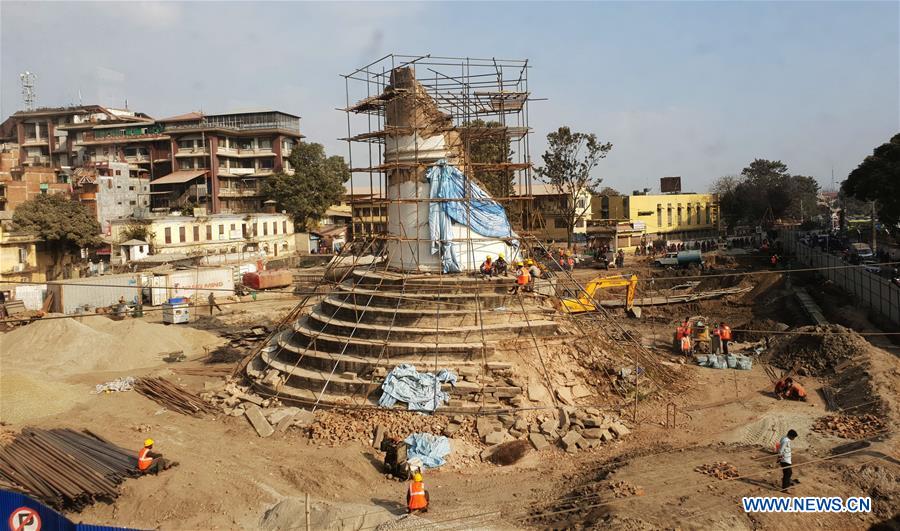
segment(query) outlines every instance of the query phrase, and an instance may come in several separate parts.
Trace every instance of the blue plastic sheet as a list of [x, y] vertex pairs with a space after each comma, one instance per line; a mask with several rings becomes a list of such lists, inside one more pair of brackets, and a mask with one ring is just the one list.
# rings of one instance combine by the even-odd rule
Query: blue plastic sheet
[[410, 411], [435, 411], [439, 405], [448, 403], [450, 398], [448, 393], [441, 390], [441, 384], [447, 382], [454, 386], [458, 376], [453, 372], [442, 368], [436, 375], [431, 373], [417, 371], [413, 365], [407, 364], [401, 364], [392, 369], [385, 379], [382, 385], [382, 394], [379, 400], [379, 405], [383, 407], [392, 407], [398, 402], [406, 402]]
[[434, 468], [439, 467], [445, 464], [445, 458], [451, 451], [449, 439], [447, 437], [434, 435], [429, 433], [414, 433], [407, 437], [404, 441], [408, 446], [407, 455], [408, 462], [420, 461], [425, 468]]
[[460, 271], [459, 261], [457, 251], [452, 241], [452, 224], [456, 223], [468, 227], [480, 236], [504, 239], [517, 238], [510, 225], [505, 209], [495, 201], [472, 179], [467, 179], [460, 170], [441, 159], [426, 172], [426, 177], [431, 184], [430, 196], [431, 200], [470, 198], [466, 201], [431, 201], [429, 208], [429, 223], [432, 254], [440, 253], [443, 273], [454, 273]]

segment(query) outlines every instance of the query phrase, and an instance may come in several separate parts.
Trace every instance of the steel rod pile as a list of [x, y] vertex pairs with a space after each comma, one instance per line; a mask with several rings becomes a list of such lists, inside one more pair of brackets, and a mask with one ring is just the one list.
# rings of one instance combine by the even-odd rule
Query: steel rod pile
[[205, 413], [215, 413], [216, 409], [196, 395], [182, 389], [160, 377], [155, 378], [145, 377], [137, 380], [133, 386], [134, 390], [169, 409], [188, 415], [199, 416]]
[[6, 483], [59, 509], [79, 510], [99, 500], [112, 500], [119, 495], [118, 486], [128, 477], [137, 476], [136, 463], [136, 453], [117, 446], [87, 431], [82, 433], [69, 429], [42, 430], [26, 427], [11, 443], [0, 449], [0, 484]]

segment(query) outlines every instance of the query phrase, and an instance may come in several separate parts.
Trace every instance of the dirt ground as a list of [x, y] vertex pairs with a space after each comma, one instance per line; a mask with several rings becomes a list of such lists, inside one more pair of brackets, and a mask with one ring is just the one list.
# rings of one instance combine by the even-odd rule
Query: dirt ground
[[[852, 441], [811, 430], [815, 420], [829, 412], [818, 388], [836, 384], [830, 374], [801, 379], [809, 392], [809, 402], [777, 401], [770, 393], [772, 384], [761, 362], [748, 371], [710, 369], [683, 363], [668, 351], [674, 321], [691, 314], [739, 324], [771, 322], [794, 326], [803, 324], [781, 277], [760, 277], [753, 292], [725, 300], [704, 301], [690, 306], [648, 309], [640, 321], [621, 319], [661, 361], [677, 370], [680, 380], [677, 392], [654, 396], [640, 403], [634, 420], [632, 408], [619, 404], [622, 416], [632, 431], [628, 437], [571, 456], [556, 446], [530, 453], [516, 464], [502, 467], [478, 462], [479, 447], [463, 441], [451, 453], [447, 466], [427, 472], [425, 480], [431, 499], [431, 510], [420, 517], [381, 528], [484, 529], [558, 528], [676, 529], [864, 529], [894, 517], [900, 512], [900, 471], [896, 430], [900, 412], [900, 361], [875, 345], [858, 360], [869, 391], [882, 402], [887, 430], [854, 451], [839, 448]], [[170, 411], [134, 392], [91, 394], [94, 385], [123, 376], [162, 375], [197, 392], [221, 382], [220, 376], [185, 376], [176, 369], [206, 366], [198, 355], [181, 364], [158, 363], [151, 367], [74, 373], [51, 380], [58, 388], [40, 412], [9, 414], [7, 397], [26, 396], [22, 388], [0, 378], [4, 399], [0, 411], [4, 431], [13, 432], [25, 426], [87, 428], [136, 453], [145, 437], [156, 439], [156, 449], [181, 465], [158, 475], [127, 480], [114, 504], [99, 503], [71, 516], [75, 521], [156, 529], [305, 529], [305, 496], [310, 494], [313, 529], [373, 529], [404, 514], [406, 484], [385, 477], [379, 464], [384, 455], [362, 439], [328, 447], [296, 429], [259, 439], [244, 417], [193, 418]], [[872, 514], [746, 514], [739, 505], [742, 496], [776, 496], [780, 475], [772, 445], [791, 428], [801, 433], [794, 444], [797, 484], [789, 494], [797, 496], [873, 496]], [[217, 335], [254, 324], [272, 324], [292, 308], [296, 300], [274, 300], [225, 308], [223, 314], [199, 319], [190, 326]], [[720, 480], [696, 471], [697, 467], [724, 461], [734, 466], [740, 477]], [[575, 270], [582, 281], [607, 271]], [[722, 276], [716, 286], [736, 285], [741, 279]], [[667, 406], [675, 410], [674, 427], [667, 426]], [[640, 275], [651, 274], [646, 264], [636, 264]], [[866, 321], [865, 330], [877, 329]]]

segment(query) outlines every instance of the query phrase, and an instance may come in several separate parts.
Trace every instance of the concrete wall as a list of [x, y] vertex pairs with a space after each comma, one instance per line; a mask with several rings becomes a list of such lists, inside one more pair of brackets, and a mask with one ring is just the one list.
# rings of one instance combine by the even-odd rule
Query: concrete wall
[[860, 307], [867, 308], [895, 324], [900, 324], [900, 287], [891, 284], [889, 280], [878, 275], [867, 271], [861, 266], [850, 265], [837, 256], [822, 252], [799, 241], [802, 234], [795, 231], [783, 231], [785, 249], [794, 255], [804, 265], [816, 268], [823, 268], [818, 273], [839, 286], [854, 297]]

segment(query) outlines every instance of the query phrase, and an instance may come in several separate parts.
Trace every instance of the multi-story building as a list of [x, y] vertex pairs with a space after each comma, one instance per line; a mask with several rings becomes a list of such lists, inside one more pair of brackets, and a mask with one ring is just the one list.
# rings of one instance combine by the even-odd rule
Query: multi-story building
[[350, 239], [354, 239], [386, 232], [387, 228], [387, 216], [388, 206], [386, 200], [366, 190], [355, 189], [352, 195], [348, 191], [344, 198], [351, 207]]
[[9, 289], [10, 283], [21, 282], [44, 282], [47, 278], [47, 272], [53, 264], [50, 255], [45, 251], [42, 240], [37, 235], [11, 231], [8, 224], [0, 223], [0, 283], [0, 291]]
[[109, 234], [111, 230], [111, 223], [114, 219], [130, 217], [142, 217], [149, 214], [150, 198], [150, 180], [148, 171], [127, 162], [89, 162], [85, 166], [75, 169], [73, 186], [79, 200], [89, 208], [98, 220], [104, 233]]
[[154, 179], [151, 183], [155, 208], [175, 207], [185, 203], [205, 205], [211, 213], [238, 213], [263, 211], [263, 181], [278, 171], [292, 172], [288, 158], [295, 144], [304, 137], [300, 133], [300, 118], [283, 112], [266, 110], [260, 111], [210, 115], [191, 113], [159, 120], [165, 134], [170, 140], [171, 172]]
[[587, 233], [592, 239], [607, 240], [613, 249], [634, 247], [642, 241], [648, 243], [656, 240], [679, 241], [716, 237], [719, 232], [719, 206], [716, 194], [676, 193], [672, 194], [639, 194], [595, 197], [592, 206], [595, 212], [593, 220], [588, 224]]
[[11, 219], [14, 211], [20, 204], [41, 194], [54, 193], [61, 193], [70, 194], [72, 189], [65, 176], [49, 166], [21, 166], [20, 161], [20, 149], [17, 143], [0, 144], [0, 221]]
[[519, 201], [509, 202], [510, 219], [519, 224], [527, 231], [531, 232], [538, 239], [545, 242], [566, 242], [568, 235], [567, 230], [568, 224], [566, 218], [568, 211], [576, 214], [572, 229], [574, 242], [579, 243], [584, 242], [586, 238], [586, 228], [593, 215], [591, 205], [592, 196], [589, 191], [583, 190], [576, 194], [574, 207], [571, 203], [573, 199], [569, 193], [560, 193], [555, 186], [542, 183], [534, 183], [530, 186], [532, 190], [531, 209], [532, 214], [527, 218], [523, 216], [521, 210], [523, 203]]
[[250, 214], [217, 214], [202, 216], [169, 215], [138, 220], [120, 219], [111, 221], [111, 234], [109, 238], [113, 243], [110, 254], [117, 256], [122, 254], [120, 246], [133, 238], [133, 225], [140, 224], [145, 228], [143, 241], [149, 243], [151, 254], [179, 254], [188, 257], [198, 257], [222, 254], [236, 255], [237, 259], [263, 256], [271, 258], [285, 257], [295, 253], [294, 225], [289, 215], [278, 213], [254, 213]]

